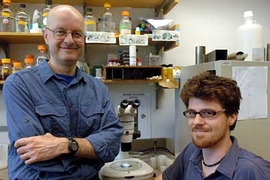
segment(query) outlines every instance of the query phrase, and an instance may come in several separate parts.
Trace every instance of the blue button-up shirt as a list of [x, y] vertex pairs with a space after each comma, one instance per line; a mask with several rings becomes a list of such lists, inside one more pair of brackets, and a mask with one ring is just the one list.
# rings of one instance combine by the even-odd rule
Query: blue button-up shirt
[[231, 137], [233, 144], [229, 151], [219, 165], [214, 173], [204, 178], [202, 172], [202, 163], [201, 165], [202, 157], [202, 151], [198, 148], [192, 143], [187, 146], [176, 159], [174, 163], [163, 172], [163, 180], [270, 180], [270, 163], [258, 156], [239, 147], [236, 137]]
[[[99, 80], [82, 72], [77, 67], [76, 76], [68, 85], [63, 78], [57, 76], [51, 69], [46, 61], [40, 65], [30, 69], [21, 70], [18, 72], [9, 76], [5, 82], [3, 89], [3, 94], [7, 111], [7, 122], [10, 142], [10, 146], [8, 160], [8, 170], [10, 179], [75, 179], [89, 179], [97, 174], [100, 168], [107, 162], [113, 161], [120, 149], [120, 141], [123, 130], [121, 123], [114, 110], [113, 104], [110, 98], [107, 86]], [[57, 137], [68, 137], [87, 138], [91, 143], [99, 159], [81, 158], [77, 158], [71, 155], [62, 155], [54, 159], [29, 165], [25, 165], [18, 155], [14, 146], [15, 141], [21, 138], [42, 135], [48, 132]]]

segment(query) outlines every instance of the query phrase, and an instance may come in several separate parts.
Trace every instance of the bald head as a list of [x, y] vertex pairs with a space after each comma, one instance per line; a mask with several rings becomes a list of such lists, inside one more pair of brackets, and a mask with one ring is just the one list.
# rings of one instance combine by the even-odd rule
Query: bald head
[[81, 23], [82, 26], [84, 26], [84, 19], [82, 15], [77, 9], [72, 6], [68, 5], [59, 5], [55, 7], [49, 12], [49, 13], [47, 21], [47, 26], [50, 27], [56, 23], [57, 23], [56, 21], [60, 19], [62, 20], [65, 19], [65, 18], [70, 20], [70, 18], [74, 19], [75, 22], [73, 23]]

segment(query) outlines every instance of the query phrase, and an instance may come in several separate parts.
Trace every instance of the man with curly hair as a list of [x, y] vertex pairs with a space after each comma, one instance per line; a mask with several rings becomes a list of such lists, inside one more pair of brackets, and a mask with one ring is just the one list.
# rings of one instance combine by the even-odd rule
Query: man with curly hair
[[221, 77], [205, 72], [188, 80], [181, 90], [180, 96], [187, 109], [182, 114], [187, 117], [189, 128], [193, 142], [188, 145], [185, 148], [176, 159], [175, 162], [159, 175], [155, 180], [229, 180], [270, 180], [270, 163], [262, 158], [244, 149], [240, 148], [236, 138], [229, 134], [236, 127], [241, 98], [241, 93], [236, 81], [225, 77]]

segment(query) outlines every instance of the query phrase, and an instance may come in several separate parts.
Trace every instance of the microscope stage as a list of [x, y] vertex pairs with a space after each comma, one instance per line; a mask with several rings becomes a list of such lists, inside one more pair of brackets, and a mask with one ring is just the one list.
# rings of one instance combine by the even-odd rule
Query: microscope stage
[[106, 163], [102, 168], [100, 172], [100, 176], [102, 180], [124, 180], [128, 179], [137, 180], [152, 180], [153, 178], [153, 168], [143, 161], [139, 159], [134, 158], [130, 158], [128, 159], [119, 159], [109, 163]]

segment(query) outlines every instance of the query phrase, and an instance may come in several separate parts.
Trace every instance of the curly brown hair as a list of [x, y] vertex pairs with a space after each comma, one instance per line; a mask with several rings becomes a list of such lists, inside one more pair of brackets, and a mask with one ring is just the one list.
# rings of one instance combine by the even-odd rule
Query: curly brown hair
[[[241, 93], [236, 81], [232, 79], [224, 77], [217, 76], [212, 74], [208, 72], [204, 72], [200, 74], [193, 77], [186, 82], [181, 90], [180, 97], [187, 108], [189, 104], [189, 99], [193, 97], [203, 100], [210, 101], [214, 100], [220, 103], [225, 110], [225, 114], [228, 116], [234, 114], [238, 114], [240, 105], [240, 102], [242, 98]], [[236, 124], [236, 120], [235, 123], [230, 128], [231, 132], [235, 128]]]

